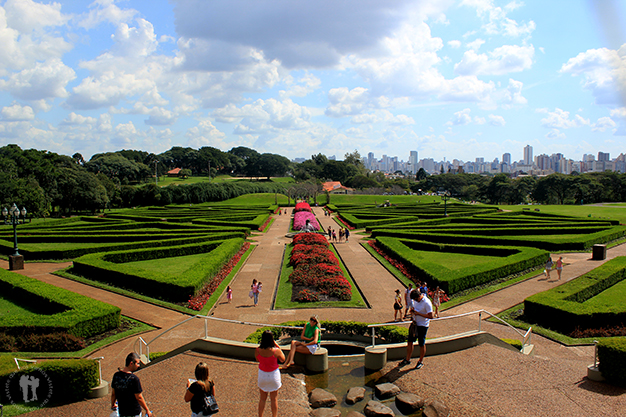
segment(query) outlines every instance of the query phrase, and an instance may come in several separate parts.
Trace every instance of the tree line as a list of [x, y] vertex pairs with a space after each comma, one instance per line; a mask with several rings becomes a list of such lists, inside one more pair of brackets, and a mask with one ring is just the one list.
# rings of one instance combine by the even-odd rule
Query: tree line
[[175, 147], [158, 155], [143, 151], [129, 150], [96, 154], [86, 161], [78, 152], [71, 157], [47, 151], [31, 149], [23, 150], [18, 145], [8, 145], [0, 148], [0, 204], [5, 207], [15, 202], [37, 216], [64, 215], [84, 211], [95, 212], [101, 209], [151, 205], [199, 203], [224, 200], [243, 194], [261, 192], [284, 192], [287, 185], [263, 181], [218, 184], [202, 183], [163, 187], [155, 185], [155, 175], [164, 176], [172, 168], [182, 168], [188, 175], [213, 176], [220, 174], [261, 178], [290, 175], [298, 181], [320, 185], [326, 181], [337, 181], [362, 193], [382, 194], [387, 191], [396, 194], [448, 191], [455, 197], [465, 200], [474, 200], [494, 204], [521, 204], [533, 202], [548, 204], [583, 204], [618, 201], [626, 201], [626, 175], [610, 171], [595, 173], [552, 174], [544, 177], [523, 176], [512, 179], [508, 174], [487, 175], [443, 173], [439, 175], [429, 175], [422, 169], [415, 174], [393, 179], [381, 172], [370, 172], [365, 169], [358, 151], [346, 154], [343, 161], [332, 160], [320, 153], [301, 163], [295, 164], [283, 156], [266, 153], [262, 154], [250, 148], [236, 147], [226, 152], [208, 146], [198, 149]]

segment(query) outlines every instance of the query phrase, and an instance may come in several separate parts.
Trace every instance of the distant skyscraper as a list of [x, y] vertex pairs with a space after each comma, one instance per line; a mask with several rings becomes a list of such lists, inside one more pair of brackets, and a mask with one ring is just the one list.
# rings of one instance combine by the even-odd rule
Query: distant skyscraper
[[504, 164], [511, 165], [511, 154], [509, 153], [504, 153], [502, 157], [502, 161]]
[[410, 151], [410, 155], [409, 159], [410, 169], [411, 173], [415, 174], [418, 170], [418, 152], [416, 151]]
[[598, 156], [597, 160], [600, 161], [610, 161], [610, 153], [598, 152]]
[[524, 164], [527, 165], [532, 165], [533, 163], [533, 150], [532, 146], [528, 145], [525, 147], [524, 148]]

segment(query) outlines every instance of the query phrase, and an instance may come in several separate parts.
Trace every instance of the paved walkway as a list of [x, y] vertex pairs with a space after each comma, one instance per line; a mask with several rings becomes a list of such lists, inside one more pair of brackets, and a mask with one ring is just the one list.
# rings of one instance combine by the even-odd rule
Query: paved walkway
[[[584, 379], [587, 365], [592, 362], [593, 347], [568, 348], [533, 334], [533, 342], [536, 346], [534, 357], [523, 357], [490, 347], [480, 347], [457, 353], [427, 359], [428, 371], [409, 372], [389, 364], [381, 374], [408, 390], [441, 398], [451, 406], [455, 415], [569, 415], [582, 412], [592, 415], [602, 409], [601, 415], [619, 415], [618, 410], [626, 409], [626, 391]], [[278, 214], [268, 232], [255, 236], [256, 247], [231, 284], [234, 295], [233, 303], [228, 304], [224, 294], [210, 314], [220, 318], [263, 323], [275, 323], [306, 318], [312, 314], [319, 314], [322, 320], [356, 320], [370, 322], [389, 322], [393, 316], [393, 290], [401, 287], [399, 282], [360, 246], [361, 236], [353, 232], [349, 241], [335, 244], [336, 249], [367, 300], [369, 309], [332, 308], [324, 309], [271, 310], [271, 304], [279, 276], [284, 247], [291, 240], [285, 237], [292, 217]], [[218, 397], [225, 415], [254, 415], [258, 393], [255, 387], [256, 366], [250, 363], [211, 357], [190, 352], [139, 372], [149, 403], [158, 415], [184, 415], [188, 408], [180, 399], [184, 393], [184, 382], [199, 359], [209, 361], [218, 388]], [[23, 274], [119, 306], [123, 314], [164, 329], [189, 317], [180, 313], [52, 275], [52, 271], [63, 268], [69, 264], [45, 264], [27, 263]], [[566, 262], [561, 282], [556, 281], [556, 270], [550, 281], [540, 276], [446, 311], [441, 316], [447, 316], [483, 308], [494, 314], [521, 302], [526, 297], [577, 277], [600, 265], [600, 261], [590, 261], [588, 253], [561, 254]], [[281, 415], [307, 416], [309, 412], [298, 405], [305, 402], [299, 374], [283, 374], [284, 387], [279, 395]], [[171, 350], [204, 334], [203, 324], [198, 320], [188, 323], [163, 336], [151, 346], [151, 352]], [[137, 337], [132, 337], [94, 352], [90, 357], [103, 356], [103, 376], [111, 375], [133, 348]], [[38, 416], [100, 415], [107, 406], [107, 399], [99, 399], [31, 413]], [[213, 336], [242, 341], [255, 328], [244, 325], [209, 320], [209, 333]], [[433, 321], [429, 337], [476, 329], [477, 318]], [[514, 338], [515, 334], [504, 326], [483, 321], [482, 328], [500, 337]], [[263, 290], [258, 307], [254, 307], [248, 295], [252, 279], [263, 282]], [[313, 210], [323, 227], [339, 228], [331, 217], [325, 217], [318, 207]], [[608, 259], [626, 254], [626, 244], [608, 250]], [[163, 330], [156, 330], [142, 336], [149, 341]], [[482, 382], [478, 385], [467, 383], [479, 375]], [[6, 261], [0, 261], [0, 268], [8, 268]], [[511, 388], [499, 389], [513, 380]], [[506, 381], [498, 381], [495, 375], [505, 377]], [[239, 394], [221, 396], [219, 392]], [[585, 406], [587, 400], [593, 407]]]

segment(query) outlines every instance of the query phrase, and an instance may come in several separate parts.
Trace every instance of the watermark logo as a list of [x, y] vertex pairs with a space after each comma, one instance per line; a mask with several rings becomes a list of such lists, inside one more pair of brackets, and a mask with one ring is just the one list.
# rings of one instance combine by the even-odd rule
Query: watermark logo
[[23, 406], [30, 408], [42, 408], [48, 404], [52, 396], [53, 390], [52, 382], [48, 375], [41, 368], [31, 368], [23, 372], [15, 372], [10, 375], [6, 381], [4, 389], [5, 396], [12, 405]]

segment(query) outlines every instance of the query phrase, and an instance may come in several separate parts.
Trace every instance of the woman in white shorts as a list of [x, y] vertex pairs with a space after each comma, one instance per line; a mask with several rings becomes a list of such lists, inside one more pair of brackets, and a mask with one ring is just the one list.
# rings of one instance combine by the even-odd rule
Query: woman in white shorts
[[272, 332], [268, 330], [262, 334], [260, 345], [255, 352], [255, 357], [259, 363], [258, 380], [258, 385], [260, 392], [260, 396], [258, 408], [258, 417], [263, 416], [268, 393], [270, 397], [272, 416], [275, 417], [278, 415], [277, 392], [282, 385], [278, 361], [284, 362], [285, 358], [284, 354], [277, 343], [274, 341]]

